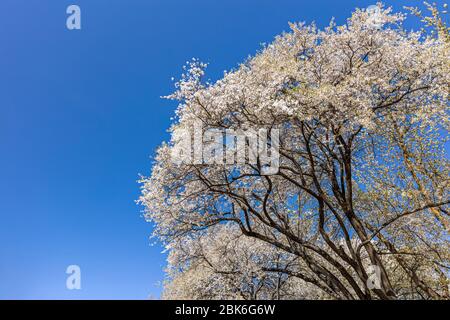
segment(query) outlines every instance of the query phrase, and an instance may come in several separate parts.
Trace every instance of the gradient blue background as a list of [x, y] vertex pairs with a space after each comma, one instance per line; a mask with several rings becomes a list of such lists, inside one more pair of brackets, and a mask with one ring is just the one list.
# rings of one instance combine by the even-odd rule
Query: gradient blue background
[[[172, 91], [171, 76], [178, 76], [185, 61], [195, 56], [210, 64], [209, 76], [214, 79], [256, 51], [262, 42], [270, 42], [274, 36], [288, 29], [287, 21], [316, 21], [324, 27], [333, 15], [342, 24], [355, 7], [365, 8], [376, 1], [224, 0], [217, 1], [133, 0], [0, 0], [0, 299], [144, 299], [150, 296], [159, 297], [165, 259], [160, 245], [150, 246], [151, 225], [145, 222], [135, 201], [139, 197], [138, 173], [149, 175], [151, 162], [149, 158], [162, 140], [167, 139], [167, 129], [176, 104], [158, 98]], [[71, 264], [80, 265], [82, 272], [82, 289], [69, 291], [65, 288], [66, 267]], [[66, 30], [66, 9], [69, 4], [78, 4], [82, 11], [82, 30]], [[405, 4], [420, 4], [420, 1], [386, 1], [399, 10]]]

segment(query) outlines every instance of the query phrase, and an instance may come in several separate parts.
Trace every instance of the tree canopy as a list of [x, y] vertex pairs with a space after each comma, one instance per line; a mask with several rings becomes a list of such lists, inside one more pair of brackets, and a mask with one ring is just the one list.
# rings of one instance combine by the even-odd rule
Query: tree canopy
[[[445, 148], [449, 130], [448, 101], [450, 73], [448, 29], [441, 27], [438, 34], [429, 34], [422, 31], [406, 31], [402, 24], [406, 15], [378, 5], [376, 13], [357, 9], [344, 25], [338, 26], [333, 22], [323, 30], [312, 24], [290, 23], [291, 31], [278, 36], [255, 55], [213, 83], [204, 80], [206, 64], [192, 59], [170, 98], [178, 100], [177, 118], [170, 130], [173, 138], [158, 149], [151, 176], [143, 178], [140, 202], [145, 206], [145, 217], [155, 223], [154, 235], [163, 241], [169, 250], [168, 276], [164, 294], [165, 298], [320, 299], [449, 299], [450, 238], [449, 195], [449, 163]], [[198, 120], [206, 128], [236, 130], [256, 129], [279, 130], [279, 167], [275, 174], [266, 175], [260, 163], [176, 163], [171, 159], [176, 137], [181, 130], [194, 126]]]

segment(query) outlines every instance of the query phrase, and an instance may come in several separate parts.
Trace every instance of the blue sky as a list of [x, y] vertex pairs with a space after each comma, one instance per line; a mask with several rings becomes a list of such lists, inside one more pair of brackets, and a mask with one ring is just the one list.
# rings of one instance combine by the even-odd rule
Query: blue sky
[[[317, 21], [320, 26], [326, 25], [332, 16], [341, 24], [355, 7], [365, 8], [376, 1], [226, 0], [221, 1], [201, 0], [0, 0], [0, 264], [0, 299], [145, 299], [150, 295], [158, 297], [162, 288], [156, 284], [162, 281], [165, 258], [160, 245], [150, 246], [151, 225], [145, 222], [135, 201], [139, 197], [138, 173], [149, 175], [151, 162], [149, 158], [160, 143], [168, 137], [167, 132], [176, 104], [158, 98], [171, 92], [173, 87], [170, 77], [178, 76], [185, 61], [195, 56], [209, 63], [208, 74], [214, 79], [256, 51], [262, 42], [270, 42], [274, 36], [288, 29], [287, 21]], [[82, 274], [82, 290], [67, 290], [65, 269], [70, 264], [80, 265]], [[66, 7], [75, 3], [81, 7], [82, 29], [69, 31], [66, 27]], [[421, 1], [385, 1], [397, 8]]]

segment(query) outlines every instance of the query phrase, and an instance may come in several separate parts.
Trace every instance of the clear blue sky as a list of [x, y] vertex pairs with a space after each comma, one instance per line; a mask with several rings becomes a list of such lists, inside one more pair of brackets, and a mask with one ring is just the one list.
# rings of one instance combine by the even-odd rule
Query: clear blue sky
[[[163, 0], [0, 0], [0, 298], [35, 299], [144, 299], [151, 295], [159, 297], [165, 259], [160, 245], [150, 246], [151, 225], [145, 222], [135, 201], [139, 196], [138, 173], [149, 175], [151, 162], [149, 158], [162, 140], [167, 139], [167, 132], [176, 104], [158, 98], [171, 92], [173, 84], [169, 78], [178, 76], [185, 61], [195, 56], [210, 64], [209, 74], [213, 79], [257, 50], [261, 42], [270, 42], [276, 34], [288, 29], [287, 21], [316, 21], [323, 27], [333, 15], [340, 24], [355, 7], [365, 8], [376, 1], [298, 0]], [[66, 30], [66, 9], [69, 4], [80, 5], [82, 13], [82, 30]], [[82, 289], [69, 291], [65, 286], [67, 265], [78, 264], [82, 272]], [[393, 1], [385, 1], [396, 8], [419, 1]]]

